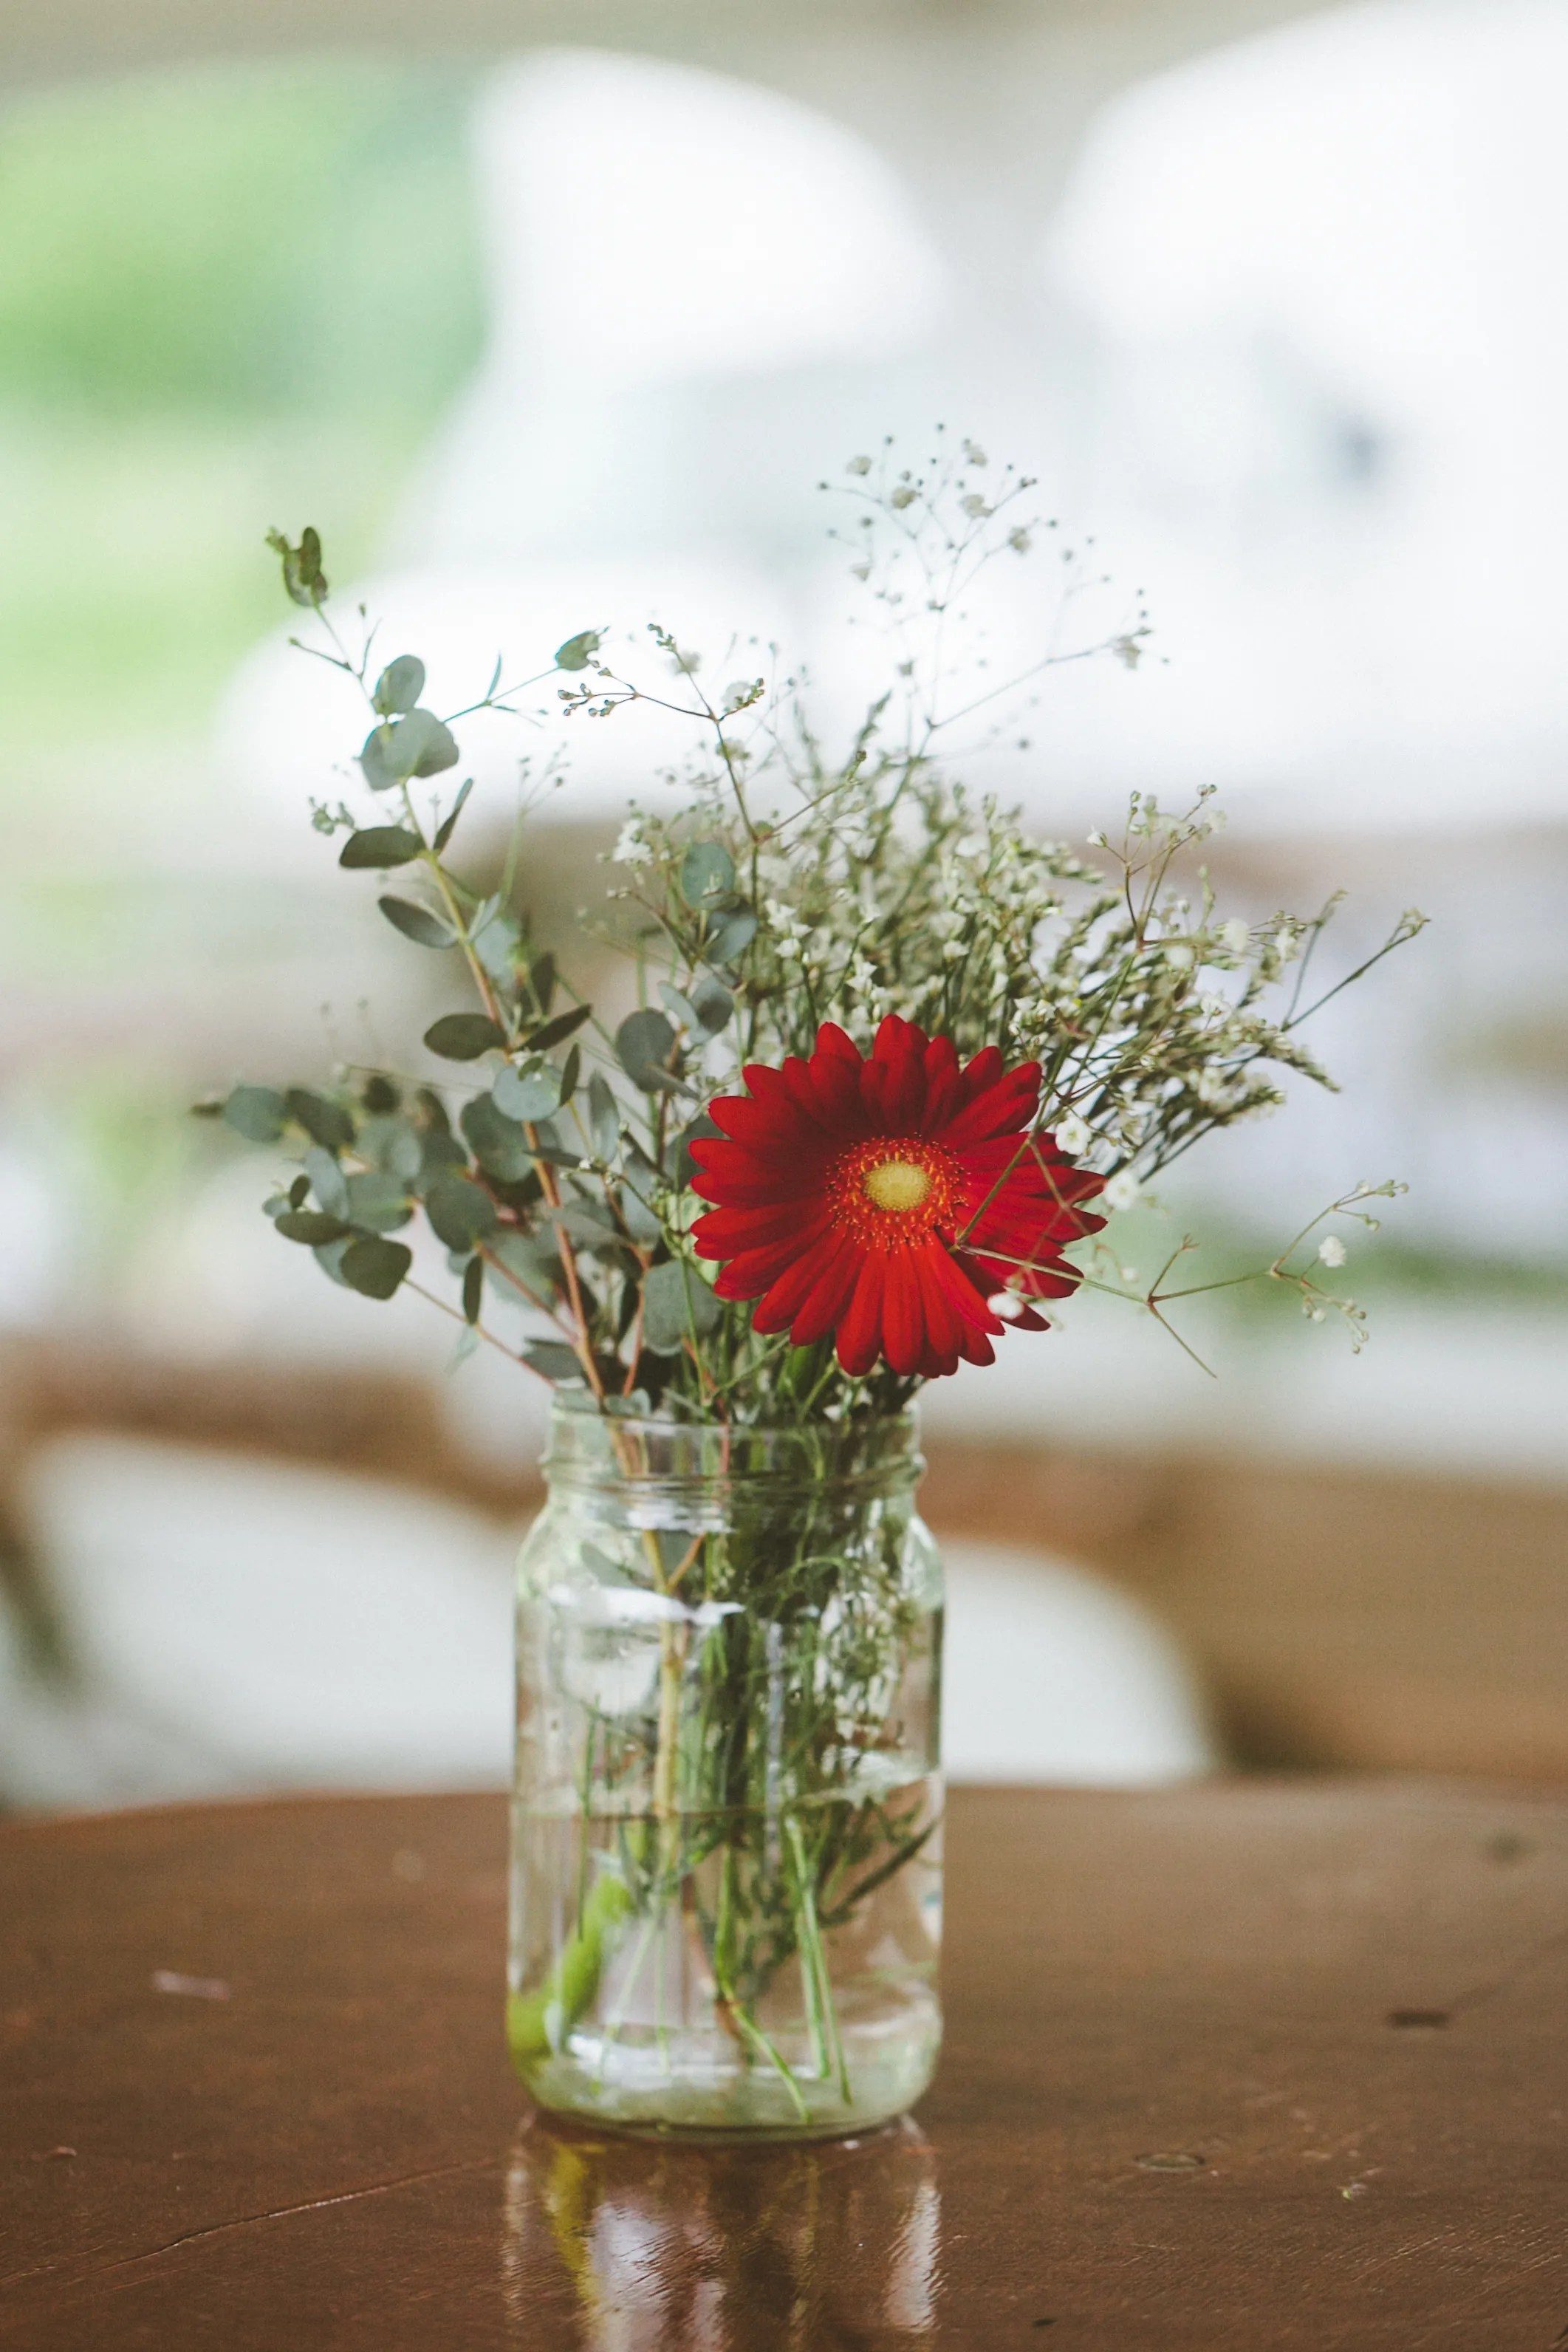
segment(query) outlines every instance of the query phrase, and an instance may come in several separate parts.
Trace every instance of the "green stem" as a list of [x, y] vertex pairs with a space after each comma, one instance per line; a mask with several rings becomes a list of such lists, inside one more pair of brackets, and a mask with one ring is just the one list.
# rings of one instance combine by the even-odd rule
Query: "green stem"
[[538, 2058], [562, 2046], [566, 2029], [576, 2023], [595, 1999], [616, 1931], [633, 1907], [631, 1894], [621, 1879], [606, 1875], [593, 1887], [580, 1915], [578, 1927], [543, 1985], [529, 1995], [514, 1995], [508, 2004], [507, 2027], [509, 2043], [516, 2058]]
[[800, 1957], [802, 1984], [820, 2073], [824, 2079], [836, 2074], [841, 2095], [847, 2105], [851, 2100], [847, 2066], [838, 2025], [830, 1973], [817, 1911], [812, 1876], [799, 1821], [792, 1815], [784, 1826], [794, 1865], [797, 1903], [796, 1937]]
[[743, 2042], [754, 2054], [759, 2053], [778, 2074], [788, 2094], [798, 2121], [803, 2124], [810, 2121], [810, 2112], [792, 2070], [774, 2043], [750, 2016], [743, 2003], [722, 1983], [717, 1988], [719, 2003]]

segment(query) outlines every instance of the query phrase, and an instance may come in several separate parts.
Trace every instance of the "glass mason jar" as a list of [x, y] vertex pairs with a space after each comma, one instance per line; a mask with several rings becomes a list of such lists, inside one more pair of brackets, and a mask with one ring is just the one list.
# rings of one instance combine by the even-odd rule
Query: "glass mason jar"
[[936, 1976], [941, 1922], [939, 1722], [942, 1576], [936, 1548], [913, 1506], [922, 1465], [911, 1417], [779, 1429], [711, 1428], [556, 1407], [546, 1465], [550, 1498], [520, 1552], [508, 2034], [516, 2067], [541, 2106], [634, 2129], [772, 2138], [845, 2133], [901, 2114], [928, 2084], [941, 2037]]

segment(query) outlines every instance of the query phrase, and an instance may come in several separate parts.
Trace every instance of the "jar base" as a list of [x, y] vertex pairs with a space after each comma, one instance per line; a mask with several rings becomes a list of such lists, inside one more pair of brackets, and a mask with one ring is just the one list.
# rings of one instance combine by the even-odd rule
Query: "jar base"
[[941, 2031], [935, 1999], [927, 1995], [929, 2011], [916, 2021], [901, 2016], [897, 2031], [844, 2035], [848, 2099], [840, 2079], [824, 2080], [798, 2063], [784, 2071], [734, 2063], [729, 2045], [717, 2036], [668, 2036], [629, 2046], [624, 2036], [607, 2051], [594, 2034], [573, 2033], [560, 2053], [515, 2053], [517, 2073], [537, 2105], [550, 2114], [632, 2137], [729, 2145], [841, 2138], [878, 2128], [905, 2113], [924, 2095], [935, 2071]]

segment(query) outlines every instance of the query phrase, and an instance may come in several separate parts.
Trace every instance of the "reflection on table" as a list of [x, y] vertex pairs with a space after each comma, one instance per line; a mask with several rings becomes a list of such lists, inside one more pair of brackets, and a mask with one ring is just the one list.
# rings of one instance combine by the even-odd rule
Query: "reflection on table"
[[933, 2342], [940, 2211], [935, 2152], [909, 2118], [857, 2140], [768, 2147], [716, 2147], [591, 2136], [538, 2116], [518, 2134], [507, 2181], [502, 2287], [518, 2347], [537, 2342], [541, 2312], [573, 2309], [586, 2352], [799, 2352], [840, 2344], [892, 2352]]

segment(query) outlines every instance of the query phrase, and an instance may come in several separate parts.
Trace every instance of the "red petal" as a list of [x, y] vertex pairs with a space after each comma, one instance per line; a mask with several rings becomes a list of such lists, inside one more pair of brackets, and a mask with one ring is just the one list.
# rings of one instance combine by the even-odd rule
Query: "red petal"
[[832, 1329], [845, 1312], [860, 1272], [862, 1252], [845, 1237], [831, 1255], [825, 1255], [820, 1263], [815, 1282], [794, 1321], [790, 1336], [797, 1346], [812, 1345]]
[[1039, 1064], [1030, 1063], [1020, 1066], [975, 1094], [946, 1126], [939, 1139], [954, 1148], [960, 1148], [1026, 1127], [1038, 1101], [1040, 1080]]
[[727, 1135], [753, 1147], [777, 1141], [789, 1131], [766, 1105], [744, 1096], [717, 1097], [707, 1105], [708, 1113]]
[[692, 1231], [710, 1245], [706, 1255], [724, 1255], [763, 1244], [772, 1239], [800, 1238], [805, 1224], [821, 1225], [821, 1213], [814, 1219], [803, 1217], [800, 1202], [788, 1202], [742, 1207], [725, 1205], [706, 1213], [697, 1220]]
[[813, 1081], [810, 1064], [800, 1056], [788, 1056], [782, 1066], [782, 1074], [791, 1104], [807, 1133], [817, 1135], [827, 1127], [827, 1120]]
[[962, 1076], [965, 1102], [971, 1101], [995, 1083], [1004, 1070], [1004, 1060], [999, 1048], [992, 1045], [984, 1048], [965, 1066]]
[[800, 1250], [779, 1274], [757, 1309], [756, 1328], [767, 1331], [780, 1329], [795, 1321], [817, 1288], [826, 1261], [827, 1252], [820, 1245]]
[[727, 1298], [760, 1298], [800, 1255], [790, 1244], [737, 1254], [726, 1265], [715, 1283], [716, 1293]]
[[840, 1324], [837, 1335], [837, 1352], [841, 1368], [852, 1376], [862, 1376], [871, 1370], [881, 1351], [883, 1296], [886, 1260], [881, 1253], [868, 1253], [863, 1258], [848, 1309]]
[[964, 1326], [952, 1301], [948, 1298], [939, 1268], [932, 1263], [933, 1258], [946, 1255], [940, 1243], [933, 1242], [918, 1252], [912, 1252], [921, 1284], [925, 1320], [932, 1348], [955, 1362]]
[[863, 1119], [861, 1114], [860, 1073], [862, 1066], [858, 1057], [852, 1063], [840, 1056], [818, 1053], [812, 1059], [810, 1069], [821, 1118], [829, 1129], [835, 1130], [845, 1143], [857, 1139], [863, 1131]]
[[831, 1022], [825, 1022], [819, 1026], [815, 1050], [817, 1055], [844, 1060], [858, 1068], [862, 1058], [858, 1048], [841, 1026]]
[[873, 1051], [875, 1058], [885, 1059], [896, 1052], [914, 1050], [923, 1054], [929, 1041], [926, 1034], [915, 1024], [901, 1016], [889, 1013], [880, 1023]]
[[982, 1293], [965, 1268], [963, 1261], [939, 1246], [930, 1254], [929, 1266], [934, 1279], [939, 1282], [948, 1301], [967, 1330], [998, 1333], [1006, 1328], [990, 1310]]
[[920, 1284], [911, 1251], [897, 1250], [888, 1253], [883, 1294], [883, 1349], [891, 1368], [903, 1376], [912, 1376], [920, 1370], [925, 1338]]

